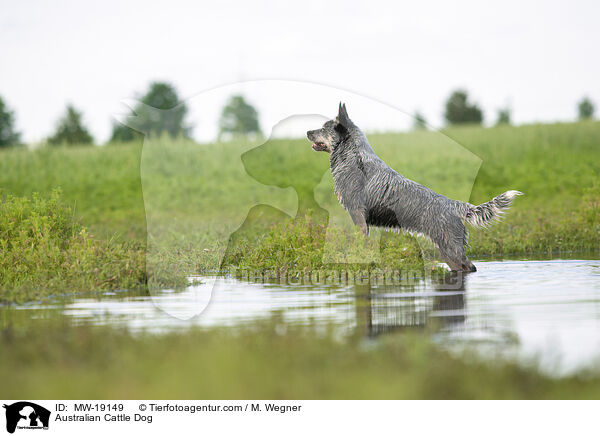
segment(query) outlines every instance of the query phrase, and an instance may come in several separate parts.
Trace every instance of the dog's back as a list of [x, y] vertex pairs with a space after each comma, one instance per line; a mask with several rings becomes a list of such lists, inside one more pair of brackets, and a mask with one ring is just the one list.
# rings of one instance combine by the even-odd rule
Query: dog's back
[[335, 184], [336, 191], [344, 206], [349, 207], [359, 204], [365, 207], [367, 225], [377, 227], [394, 228], [421, 233], [436, 239], [443, 239], [443, 232], [437, 232], [438, 228], [431, 222], [438, 217], [443, 217], [445, 221], [452, 222], [457, 208], [454, 203], [459, 203], [403, 176], [391, 168], [376, 155], [363, 133], [355, 132], [349, 147], [337, 153], [333, 152], [331, 158], [331, 168]]

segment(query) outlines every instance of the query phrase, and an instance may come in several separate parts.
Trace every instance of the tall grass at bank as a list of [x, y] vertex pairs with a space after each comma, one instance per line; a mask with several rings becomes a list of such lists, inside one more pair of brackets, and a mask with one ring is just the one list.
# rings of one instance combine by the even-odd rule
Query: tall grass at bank
[[30, 198], [14, 197], [10, 195], [0, 196], [0, 302], [20, 302], [42, 298], [51, 294], [65, 294], [102, 289], [130, 289], [142, 286], [145, 281], [144, 254], [139, 245], [133, 242], [122, 242], [95, 239], [87, 230], [74, 219], [72, 210], [61, 203], [59, 191], [53, 191], [47, 199], [35, 194]]
[[409, 235], [394, 233], [382, 233], [380, 241], [376, 238], [366, 239], [358, 228], [348, 229], [334, 227], [329, 228], [326, 221], [315, 219], [310, 213], [297, 219], [272, 226], [259, 240], [251, 234], [243, 236], [230, 245], [223, 262], [224, 268], [234, 268], [238, 274], [248, 271], [268, 272], [276, 277], [299, 277], [316, 270], [346, 272], [366, 272], [377, 270], [423, 272], [423, 268], [428, 266], [421, 249], [415, 238]]

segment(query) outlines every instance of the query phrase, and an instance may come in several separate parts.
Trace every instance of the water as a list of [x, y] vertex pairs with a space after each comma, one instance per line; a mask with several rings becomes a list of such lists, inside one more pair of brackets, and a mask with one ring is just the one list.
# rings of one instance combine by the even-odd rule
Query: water
[[478, 273], [467, 275], [456, 289], [444, 289], [430, 279], [405, 286], [379, 285], [315, 286], [250, 283], [228, 278], [204, 278], [204, 283], [181, 292], [166, 291], [152, 297], [142, 296], [134, 297], [108, 293], [102, 296], [61, 300], [43, 306], [35, 304], [1, 309], [6, 317], [8, 311], [33, 318], [46, 311], [58, 311], [77, 322], [86, 321], [99, 324], [124, 325], [131, 329], [157, 332], [183, 329], [190, 326], [240, 326], [277, 315], [284, 323], [317, 326], [334, 325], [340, 334], [359, 333], [368, 338], [413, 329], [425, 330], [437, 342], [452, 349], [472, 344], [484, 354], [500, 352], [524, 359], [536, 357], [542, 368], [551, 373], [562, 374], [600, 364], [600, 260], [547, 260], [543, 261], [499, 261], [477, 262]]

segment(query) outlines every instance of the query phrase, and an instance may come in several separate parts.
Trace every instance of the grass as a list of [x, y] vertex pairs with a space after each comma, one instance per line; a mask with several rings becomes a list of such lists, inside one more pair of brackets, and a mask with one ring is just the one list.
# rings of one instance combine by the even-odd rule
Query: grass
[[60, 202], [60, 193], [54, 190], [47, 200], [34, 193], [32, 199], [15, 197], [8, 195], [2, 197], [0, 204], [0, 295], [0, 302], [20, 302], [42, 298], [54, 293], [77, 292], [119, 288], [130, 289], [142, 286], [145, 280], [144, 254], [137, 243], [94, 239], [73, 217], [72, 211]]
[[523, 191], [527, 196], [518, 198], [504, 222], [484, 231], [472, 231], [471, 253], [476, 256], [530, 253], [556, 253], [576, 251], [590, 251], [600, 254], [600, 218], [598, 206], [600, 196], [600, 122], [580, 122], [516, 127], [502, 126], [489, 129], [471, 127], [451, 129], [446, 133], [481, 157], [483, 161], [473, 187], [471, 202], [479, 203], [509, 188]]
[[141, 144], [129, 144], [125, 146], [97, 147], [84, 146], [60, 147], [45, 147], [32, 151], [9, 148], [0, 151], [0, 188], [4, 193], [22, 197], [30, 197], [36, 192], [42, 197], [49, 197], [56, 188], [61, 188], [63, 201], [73, 209], [74, 214], [93, 234], [107, 238], [117, 235], [142, 242], [145, 238], [145, 213], [140, 181], [140, 160]]
[[[375, 232], [366, 242], [359, 239], [347, 215], [335, 198], [326, 154], [313, 152], [306, 140], [269, 140], [263, 144], [240, 141], [223, 144], [199, 145], [183, 139], [158, 138], [146, 143], [100, 147], [43, 148], [32, 152], [20, 148], [0, 151], [0, 186], [6, 194], [30, 198], [36, 192], [45, 199], [59, 186], [64, 200], [88, 232], [97, 236], [96, 242], [117, 248], [129, 244], [130, 255], [140, 257], [146, 247], [149, 289], [182, 286], [186, 275], [241, 268], [268, 269], [280, 272], [339, 268], [422, 268], [426, 262], [420, 250], [424, 243], [411, 237]], [[504, 220], [487, 230], [472, 229], [470, 255], [476, 257], [585, 251], [600, 254], [600, 122], [578, 123], [495, 128], [463, 127], [436, 132], [373, 134], [368, 136], [376, 152], [391, 166], [408, 177], [450, 197], [479, 204], [508, 189], [519, 189], [527, 195], [518, 198]], [[30, 285], [44, 286], [41, 275], [31, 277]]]
[[[366, 271], [381, 269], [397, 271], [423, 269], [424, 262], [420, 247], [412, 236], [393, 233], [383, 233], [381, 241], [377, 243], [376, 238], [366, 240], [359, 229], [347, 229], [343, 232], [338, 227], [328, 234], [327, 220], [316, 219], [310, 213], [297, 219], [274, 225], [266, 231], [257, 244], [253, 233], [240, 235], [230, 245], [224, 259], [224, 264], [229, 267], [234, 267], [238, 271], [268, 271], [274, 276], [297, 277], [316, 270], [341, 271]], [[372, 263], [366, 263], [367, 259], [373, 259]]]
[[[558, 205], [552, 206], [541, 205], [539, 209], [514, 210], [510, 212], [511, 217], [486, 231], [477, 231], [470, 240], [471, 246], [469, 250], [470, 254], [478, 257], [493, 256], [507, 256], [513, 254], [544, 254], [550, 256], [576, 252], [588, 252], [600, 256], [600, 185], [593, 185], [583, 189], [583, 193], [577, 197], [571, 209]], [[572, 203], [574, 198], [563, 198], [564, 204]], [[546, 210], [546, 213], [539, 213], [540, 210]]]
[[218, 328], [157, 335], [143, 334], [134, 336], [122, 329], [83, 325], [75, 327], [51, 319], [38, 322], [37, 328], [26, 330], [6, 326], [0, 332], [0, 350], [11, 350], [0, 361], [0, 376], [3, 380], [2, 393], [6, 398], [131, 399], [155, 398], [170, 399], [515, 399], [596, 399], [600, 397], [600, 377], [592, 373], [554, 379], [543, 375], [532, 365], [519, 365], [500, 359], [484, 360], [467, 351], [460, 355], [441, 350], [421, 334], [386, 335], [375, 342], [356, 335], [344, 341], [335, 338], [331, 331], [318, 333], [308, 328], [292, 327], [283, 328], [277, 319], [238, 330]]

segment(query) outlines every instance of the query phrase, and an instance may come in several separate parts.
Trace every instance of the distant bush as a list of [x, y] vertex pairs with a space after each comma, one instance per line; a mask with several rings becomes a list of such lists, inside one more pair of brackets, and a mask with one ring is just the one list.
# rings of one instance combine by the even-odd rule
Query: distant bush
[[468, 100], [468, 95], [466, 90], [456, 90], [451, 94], [446, 103], [445, 108], [445, 119], [450, 124], [481, 124], [483, 120], [483, 115], [481, 109], [475, 104], [470, 103]]
[[5, 104], [2, 98], [0, 96], [0, 147], [4, 147], [18, 144], [20, 139], [20, 134], [15, 130], [14, 123], [14, 114]]
[[138, 286], [145, 281], [144, 251], [137, 247], [113, 241], [99, 241], [90, 236], [86, 229], [74, 220], [72, 210], [60, 202], [60, 191], [54, 191], [47, 200], [34, 193], [31, 199], [7, 196], [0, 200], [0, 295], [0, 301], [18, 302], [40, 298], [55, 292], [65, 293], [119, 288], [128, 289]]
[[506, 125], [511, 123], [511, 116], [510, 109], [506, 108], [502, 109], [499, 109], [497, 114], [497, 118], [496, 125]]
[[130, 115], [137, 130], [121, 124], [114, 124], [111, 138], [111, 142], [127, 142], [142, 138], [142, 132], [152, 135], [160, 135], [165, 132], [172, 137], [182, 136], [189, 137], [190, 127], [186, 125], [185, 120], [188, 110], [187, 105], [181, 102], [176, 90], [171, 84], [163, 82], [153, 82], [145, 95], [140, 99], [140, 103], [135, 107]]
[[581, 120], [590, 119], [594, 117], [595, 108], [593, 104], [589, 98], [585, 97], [578, 103], [578, 118]]
[[62, 118], [58, 122], [55, 133], [50, 137], [48, 138], [48, 142], [53, 145], [78, 145], [87, 144], [92, 145], [93, 139], [87, 128], [83, 126], [82, 119], [82, 113], [73, 106], [71, 105], [67, 105], [66, 111]]
[[111, 143], [123, 143], [130, 142], [138, 140], [141, 141], [144, 135], [141, 133], [127, 126], [120, 124], [114, 123], [112, 132], [110, 140]]
[[424, 117], [419, 111], [415, 111], [414, 115], [413, 116], [414, 121], [413, 122], [413, 128], [416, 130], [423, 130], [427, 129], [427, 126], [426, 121]]
[[219, 123], [219, 136], [221, 139], [224, 135], [239, 136], [244, 136], [250, 134], [261, 134], [258, 119], [258, 113], [254, 107], [246, 102], [243, 96], [239, 95], [233, 95], [223, 109]]

